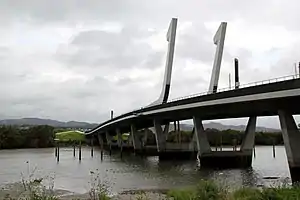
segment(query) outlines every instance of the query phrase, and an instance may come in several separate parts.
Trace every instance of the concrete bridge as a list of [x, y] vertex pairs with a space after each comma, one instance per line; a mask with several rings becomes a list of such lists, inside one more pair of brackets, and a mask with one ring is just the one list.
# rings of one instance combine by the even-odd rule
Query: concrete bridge
[[[168, 101], [171, 79], [172, 65], [174, 53], [177, 19], [173, 18], [167, 34], [168, 50], [164, 80], [161, 94], [159, 98], [148, 106], [115, 117], [100, 124], [95, 128], [85, 133], [88, 137], [97, 138], [102, 147], [105, 141], [108, 144], [112, 144], [112, 136], [118, 135], [118, 140], [116, 145], [121, 149], [132, 144], [133, 149], [137, 152], [144, 152], [146, 145], [147, 137], [149, 133], [149, 128], [153, 128], [156, 142], [156, 147], [155, 152], [162, 158], [167, 158], [173, 155], [178, 156], [189, 152], [191, 153], [196, 151], [202, 167], [250, 167], [252, 163], [252, 154], [254, 145], [256, 121], [258, 116], [279, 116], [285, 146], [289, 164], [291, 176], [294, 181], [300, 181], [300, 134], [292, 115], [300, 113], [300, 82], [299, 75], [288, 76], [270, 80], [244, 85], [239, 85], [238, 66], [238, 60], [235, 58], [235, 87], [226, 89], [218, 89], [218, 83], [225, 37], [227, 22], [222, 22], [213, 40], [217, 47], [214, 61], [210, 84], [208, 92]], [[238, 151], [212, 151], [203, 127], [203, 120], [234, 118], [249, 117], [243, 140], [241, 145]], [[179, 129], [179, 120], [192, 119], [194, 125], [192, 141], [188, 144], [174, 145], [167, 144], [167, 136], [169, 132], [170, 123], [174, 122]], [[130, 133], [129, 140], [129, 144], [124, 144], [122, 137], [122, 133]]]

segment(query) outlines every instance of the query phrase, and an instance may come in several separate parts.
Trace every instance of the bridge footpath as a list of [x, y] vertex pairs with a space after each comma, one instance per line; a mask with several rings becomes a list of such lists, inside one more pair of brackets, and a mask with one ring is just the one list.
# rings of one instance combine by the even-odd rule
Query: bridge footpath
[[[139, 152], [147, 145], [140, 139], [147, 136], [148, 128], [153, 127], [155, 136], [158, 155], [164, 158], [168, 157], [170, 152], [179, 153], [168, 148], [166, 144], [166, 138], [169, 131], [169, 126], [171, 122], [189, 119], [193, 119], [194, 125], [193, 146], [185, 151], [193, 152], [196, 147], [202, 167], [247, 167], [251, 166], [252, 160], [252, 153], [254, 144], [256, 120], [258, 116], [273, 116], [278, 115], [281, 123], [282, 131], [287, 153], [291, 174], [295, 178], [299, 178], [300, 166], [300, 151], [298, 143], [300, 142], [300, 135], [292, 115], [300, 113], [300, 79], [294, 77], [294, 79], [243, 88], [199, 96], [192, 97], [169, 102], [164, 104], [151, 106], [130, 112], [116, 117], [101, 124], [97, 127], [87, 132], [88, 136], [93, 136], [98, 138], [100, 144], [107, 140], [109, 144], [111, 136], [118, 135], [120, 139], [122, 133], [130, 133], [130, 140], [135, 151]], [[203, 120], [231, 118], [236, 118], [238, 117], [249, 117], [249, 119], [242, 144], [239, 151], [225, 152], [213, 152], [209, 143], [203, 127]], [[123, 141], [119, 140], [117, 145], [121, 148]]]

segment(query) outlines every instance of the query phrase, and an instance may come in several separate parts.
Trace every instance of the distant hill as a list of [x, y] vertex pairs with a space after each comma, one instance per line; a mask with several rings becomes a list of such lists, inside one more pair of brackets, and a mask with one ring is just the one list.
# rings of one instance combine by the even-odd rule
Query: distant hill
[[[50, 119], [30, 118], [23, 118], [21, 119], [12, 119], [0, 120], [0, 125], [15, 125], [19, 126], [24, 125], [49, 125], [54, 127], [71, 128], [83, 128], [88, 129], [96, 127], [98, 124], [93, 123], [81, 122], [74, 121], [64, 122], [59, 121]], [[244, 131], [246, 127], [245, 125], [237, 125], [239, 126], [231, 125], [225, 125], [220, 123], [210, 122], [211, 123], [204, 124], [204, 128], [212, 128], [220, 130], [224, 130], [229, 129], [235, 130]], [[278, 132], [281, 130], [277, 129], [262, 127], [256, 127], [256, 131], [271, 132]], [[184, 131], [190, 131], [194, 128], [192, 124], [184, 124], [180, 123], [180, 129]], [[174, 130], [174, 127], [172, 122], [170, 125], [170, 130]]]
[[23, 118], [21, 119], [10, 119], [0, 120], [0, 125], [15, 125], [19, 126], [26, 125], [47, 125], [55, 127], [70, 128], [92, 128], [98, 125], [85, 122], [79, 122], [75, 121], [63, 122], [55, 120], [49, 119], [31, 118]]
[[[245, 125], [224, 125], [220, 123], [211, 122], [207, 124], [204, 124], [204, 127], [207, 128], [214, 128], [220, 130], [225, 130], [230, 129], [234, 130], [243, 131], [247, 128], [246, 127]], [[258, 126], [256, 127], [256, 131], [261, 132], [279, 132], [282, 130], [277, 129], [264, 127]]]
[[[247, 128], [246, 127], [245, 125], [226, 125], [219, 123], [212, 122], [204, 124], [203, 125], [205, 129], [208, 128], [222, 130], [232, 129], [233, 130], [243, 131]], [[282, 130], [276, 129], [263, 127], [257, 126], [256, 129], [256, 131], [261, 132], [279, 132]], [[193, 127], [193, 125], [191, 124], [180, 124], [180, 126], [181, 130], [188, 131], [192, 131]], [[170, 126], [170, 129], [173, 130], [174, 130], [174, 126], [173, 122]]]

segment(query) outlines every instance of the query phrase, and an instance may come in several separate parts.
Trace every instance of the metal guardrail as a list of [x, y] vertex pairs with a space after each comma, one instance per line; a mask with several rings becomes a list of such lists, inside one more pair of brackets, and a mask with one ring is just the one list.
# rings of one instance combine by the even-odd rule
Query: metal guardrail
[[[249, 83], [245, 84], [239, 85], [239, 89], [243, 88], [256, 86], [260, 85], [264, 85], [272, 83], [280, 82], [288, 80], [296, 79], [300, 78], [300, 74], [294, 74], [296, 75], [291, 75], [275, 78], [259, 81]], [[212, 92], [201, 92], [203, 93], [198, 93], [186, 96], [175, 98], [168, 101], [168, 103], [171, 102], [177, 101], [190, 98], [203, 96], [205, 95], [212, 94]], [[221, 88], [217, 90], [217, 93], [222, 92], [234, 90], [236, 90], [234, 86], [233, 87]]]
[[[249, 83], [245, 84], [239, 85], [239, 89], [249, 87], [255, 86], [268, 84], [273, 83], [280, 82], [288, 80], [296, 79], [300, 78], [300, 74], [294, 74], [296, 75], [291, 75], [275, 78], [259, 81]], [[205, 95], [212, 94], [212, 92], [208, 92], [208, 91], [206, 92], [198, 93], [185, 96], [172, 99], [168, 101], [168, 103], [171, 102], [182, 100], [190, 98], [203, 96]], [[236, 90], [234, 86], [232, 87], [221, 88], [217, 90], [217, 93], [222, 92], [233, 90]], [[130, 112], [135, 112], [140, 110], [143, 108], [139, 108], [132, 111]], [[119, 115], [118, 116], [124, 115], [125, 114], [129, 112], [127, 112]]]

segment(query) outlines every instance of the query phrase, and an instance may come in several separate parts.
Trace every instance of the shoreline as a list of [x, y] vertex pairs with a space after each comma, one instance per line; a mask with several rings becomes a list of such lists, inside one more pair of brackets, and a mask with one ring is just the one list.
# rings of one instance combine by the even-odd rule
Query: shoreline
[[[206, 200], [207, 199], [211, 199], [208, 193], [213, 191], [217, 193], [211, 194], [212, 195], [218, 194], [218, 198], [213, 198], [219, 200], [220, 197], [225, 197], [220, 199], [225, 200], [238, 200], [242, 197], [249, 197], [241, 199], [258, 199], [258, 197], [265, 197], [262, 199], [268, 199], [266, 195], [274, 195], [278, 197], [288, 195], [292, 197], [300, 197], [300, 188], [296, 186], [275, 187], [271, 188], [249, 187], [241, 187], [234, 190], [229, 190], [222, 186], [215, 183], [211, 181], [201, 181], [193, 187], [184, 187], [169, 189], [165, 188], [157, 189], [140, 189], [126, 190], [113, 195], [109, 195], [105, 194], [107, 200], [169, 200], [173, 199], [184, 200], [189, 199], [195, 195], [204, 196], [200, 199]], [[67, 200], [79, 200], [98, 199], [98, 193], [96, 193], [96, 199], [90, 196], [89, 192], [82, 194], [78, 194], [65, 190], [54, 190], [52, 191], [46, 191], [50, 198], [48, 199]], [[18, 195], [19, 190], [19, 186], [23, 185], [20, 183], [15, 183], [8, 186], [14, 186], [11, 191], [4, 191], [2, 187], [0, 193], [0, 199], [17, 199], [25, 197], [24, 194]], [[4, 194], [16, 194], [14, 195], [7, 196]], [[51, 199], [49, 193], [53, 195]]]
[[[107, 194], [112, 200], [126, 200], [145, 199], [149, 200], [164, 199], [169, 199], [167, 194], [173, 191], [178, 192], [183, 191], [187, 192], [192, 190], [190, 189], [196, 187], [196, 186], [177, 187], [161, 188], [155, 188], [133, 189], [125, 190], [120, 192]], [[17, 199], [21, 196], [27, 195], [24, 189], [24, 185], [20, 182], [13, 183], [4, 185], [0, 185], [0, 200], [5, 199], [8, 194], [11, 199]], [[89, 191], [82, 193], [77, 193], [69, 190], [57, 189], [52, 190], [44, 189], [47, 194], [52, 194], [60, 200], [71, 200], [75, 199], [80, 200], [92, 199], [90, 195]], [[257, 185], [252, 187], [244, 187], [247, 188], [261, 190], [264, 188], [268, 188], [268, 186]], [[228, 189], [227, 187], [227, 192], [233, 192], [238, 190], [242, 188], [234, 188]], [[226, 187], [223, 186], [222, 187], [226, 188]]]
[[[113, 194], [109, 195], [112, 199], [119, 200], [135, 199], [139, 196], [148, 196], [146, 197], [150, 199], [148, 200], [154, 199], [158, 199], [161, 197], [166, 197], [167, 192], [171, 190], [171, 188], [167, 189], [168, 188], [162, 189], [152, 189], [148, 188], [150, 189], [140, 189], [126, 190]], [[12, 199], [17, 199], [22, 196], [26, 195], [27, 193], [24, 189], [23, 185], [20, 181], [15, 183], [8, 184], [2, 185], [0, 187], [0, 200], [5, 199], [9, 196]], [[59, 189], [55, 189], [51, 191], [46, 189], [46, 193], [52, 194], [56, 196], [60, 200], [74, 200], [72, 199], [83, 200], [90, 199], [90, 195], [89, 192], [83, 193], [78, 193], [67, 190]]]

